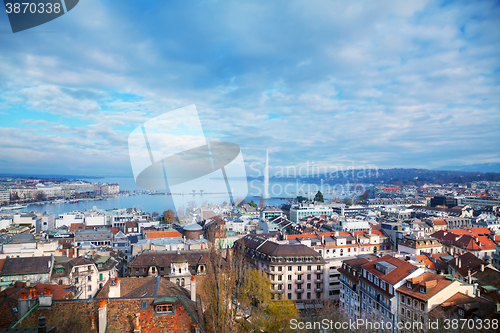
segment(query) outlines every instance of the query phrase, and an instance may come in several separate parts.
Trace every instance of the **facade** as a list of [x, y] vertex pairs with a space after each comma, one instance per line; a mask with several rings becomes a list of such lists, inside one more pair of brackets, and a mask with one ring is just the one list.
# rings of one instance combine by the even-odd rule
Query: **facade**
[[300, 205], [290, 207], [290, 220], [293, 222], [298, 223], [301, 219], [310, 216], [321, 215], [332, 216], [333, 212], [332, 208], [324, 205], [310, 204], [298, 204]]
[[264, 221], [269, 220], [271, 220], [275, 218], [283, 215], [283, 211], [280, 209], [276, 207], [270, 206], [265, 206], [260, 212], [260, 219]]
[[428, 236], [424, 235], [421, 233], [414, 232], [412, 235], [408, 235], [404, 237], [402, 241], [398, 245], [398, 249], [400, 253], [408, 254], [413, 255], [420, 255], [426, 253], [430, 254], [442, 252], [442, 246], [438, 239]]
[[200, 250], [198, 251], [180, 251], [174, 252], [172, 251], [143, 253], [132, 259], [127, 266], [127, 276], [132, 277], [138, 277], [157, 276], [166, 277], [182, 286], [189, 288], [188, 282], [191, 275], [202, 275], [206, 274], [207, 266], [207, 262], [204, 258], [208, 255], [207, 251]]
[[442, 275], [427, 272], [419, 276], [407, 279], [405, 283], [397, 289], [399, 300], [399, 314], [401, 322], [426, 322], [428, 319], [428, 314], [439, 306], [445, 301], [454, 295], [459, 292], [468, 295], [473, 295], [474, 289], [472, 285], [462, 283], [456, 280], [451, 280]]
[[360, 284], [361, 308], [360, 315], [365, 318], [377, 318], [377, 320], [387, 322], [392, 321], [394, 328], [399, 319], [398, 308], [398, 298], [396, 290], [404, 284], [406, 280], [423, 274], [425, 270], [400, 259], [387, 255], [366, 263], [361, 266]]
[[325, 279], [325, 268], [326, 262], [319, 253], [308, 247], [302, 244], [293, 245], [287, 244], [278, 244], [260, 236], [256, 235], [248, 235], [240, 239], [235, 244], [236, 247], [243, 250], [249, 262], [258, 269], [265, 272], [269, 278], [271, 282], [272, 299], [278, 299], [284, 297], [299, 302], [304, 302], [316, 300], [321, 300], [325, 298], [325, 291], [324, 287]]
[[344, 260], [341, 267], [338, 270], [341, 275], [340, 280], [341, 284], [340, 289], [340, 294], [339, 303], [343, 310], [353, 318], [356, 320], [361, 318], [361, 300], [360, 281], [360, 277], [362, 274], [361, 266], [369, 262], [369, 260], [362, 258], [353, 258], [355, 259]]
[[54, 268], [51, 279], [52, 283], [63, 285], [70, 285], [76, 287], [76, 298], [81, 299], [90, 299], [94, 297], [99, 290], [108, 280], [118, 276], [119, 267], [119, 262], [116, 258], [96, 255], [86, 257], [82, 256], [77, 258], [57, 257], [54, 264]]
[[0, 204], [9, 202], [10, 200], [10, 191], [6, 189], [0, 189]]
[[104, 228], [98, 228], [100, 229], [82, 230], [75, 232], [75, 242], [78, 247], [85, 242], [89, 242], [96, 246], [107, 245], [111, 245], [113, 237], [113, 235], [110, 229]]
[[4, 290], [9, 285], [14, 282], [25, 282], [29, 281], [32, 283], [47, 283], [50, 281], [52, 272], [52, 267], [54, 263], [54, 256], [46, 256], [44, 257], [35, 257], [13, 258], [6, 258], [4, 261], [0, 271], [0, 287]]
[[445, 217], [444, 220], [446, 222], [448, 230], [449, 229], [453, 229], [470, 228], [472, 227], [472, 221], [470, 218], [466, 217]]

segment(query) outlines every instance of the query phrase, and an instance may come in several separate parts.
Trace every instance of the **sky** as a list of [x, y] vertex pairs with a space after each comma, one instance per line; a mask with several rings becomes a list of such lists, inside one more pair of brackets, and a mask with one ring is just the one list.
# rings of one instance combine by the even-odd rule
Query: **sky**
[[0, 10], [0, 173], [108, 176], [132, 176], [127, 140], [132, 131], [154, 117], [195, 104], [206, 140], [235, 143], [240, 146], [249, 176], [262, 170], [268, 150], [271, 168], [313, 166], [317, 167], [436, 168], [443, 166], [500, 162], [500, 3], [495, 1], [138, 1], [82, 0], [73, 10], [55, 20], [28, 30], [12, 33], [6, 12]]

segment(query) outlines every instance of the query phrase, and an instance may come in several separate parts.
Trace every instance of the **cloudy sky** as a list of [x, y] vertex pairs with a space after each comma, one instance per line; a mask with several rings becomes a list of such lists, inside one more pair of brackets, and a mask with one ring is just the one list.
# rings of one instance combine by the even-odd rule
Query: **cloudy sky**
[[240, 145], [250, 173], [261, 167], [268, 149], [272, 166], [300, 166], [306, 163], [322, 166], [372, 165], [380, 168], [407, 167], [436, 168], [440, 166], [500, 162], [500, 5], [495, 1], [295, 1], [110, 1], [82, 0], [72, 11], [44, 25], [13, 34], [6, 13], [0, 11], [0, 169], [2, 173], [93, 175], [132, 175], [128, 149], [128, 135], [148, 119], [195, 103], [206, 138], [210, 140], [231, 142]]

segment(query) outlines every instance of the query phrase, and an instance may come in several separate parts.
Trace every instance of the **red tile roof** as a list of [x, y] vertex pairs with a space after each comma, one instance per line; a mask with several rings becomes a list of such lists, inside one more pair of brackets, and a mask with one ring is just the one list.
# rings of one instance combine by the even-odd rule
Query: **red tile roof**
[[[411, 273], [413, 270], [418, 269], [418, 267], [398, 258], [396, 258], [390, 255], [386, 255], [365, 264], [362, 267], [376, 276], [380, 277], [387, 282], [393, 285], [400, 281]], [[387, 262], [397, 267], [396, 269], [385, 275], [374, 267], [376, 262]]]

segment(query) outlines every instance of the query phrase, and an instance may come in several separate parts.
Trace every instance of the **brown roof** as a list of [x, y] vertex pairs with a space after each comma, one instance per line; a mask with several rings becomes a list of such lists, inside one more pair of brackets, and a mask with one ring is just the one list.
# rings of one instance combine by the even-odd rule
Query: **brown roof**
[[[193, 332], [197, 323], [204, 333], [204, 324], [201, 309], [198, 304], [190, 300], [188, 291], [165, 278], [159, 277], [147, 277], [143, 278], [123, 278], [119, 280], [121, 297], [113, 298], [108, 298], [110, 279], [94, 299], [87, 300], [53, 301], [51, 308], [36, 308], [20, 323], [19, 327], [36, 327], [39, 316], [46, 316], [47, 326], [55, 326], [60, 332], [98, 332], [99, 304], [103, 299], [106, 306], [107, 327], [105, 332], [132, 332], [134, 328], [135, 316], [139, 312], [139, 322], [142, 332]], [[154, 306], [158, 302], [166, 302], [175, 306], [173, 315], [165, 316], [157, 315]], [[164, 296], [171, 296], [167, 300]]]
[[[163, 296], [161, 295], [180, 295], [189, 298], [190, 296], [189, 292], [184, 288], [177, 285], [166, 278], [160, 277], [129, 277], [127, 278], [119, 278], [120, 288], [120, 298]], [[115, 279], [109, 279], [95, 298], [108, 298], [109, 288], [112, 282], [113, 284]]]
[[2, 315], [0, 317], [0, 328], [10, 327], [13, 322], [17, 322], [18, 318], [18, 300], [21, 296], [23, 290], [30, 296], [30, 289], [35, 289], [40, 294], [44, 293], [45, 289], [46, 288], [50, 289], [51, 293], [53, 299], [67, 299], [73, 296], [72, 287], [66, 285], [44, 284], [33, 284], [29, 287], [26, 287], [26, 283], [22, 282], [17, 282], [0, 293], [0, 310]]
[[[480, 270], [481, 264], [486, 265], [484, 261], [478, 258], [474, 254], [467, 252], [455, 258], [448, 261], [448, 265], [456, 271], [463, 277], [467, 276], [470, 268], [471, 275]], [[458, 260], [460, 263], [460, 268], [458, 267], [457, 262]]]
[[34, 274], [42, 274], [49, 273], [51, 269], [51, 262], [52, 260], [50, 256], [44, 256], [40, 257], [34, 257], [12, 258], [6, 258], [0, 272], [0, 276], [6, 276]]
[[[453, 282], [453, 281], [446, 279], [444, 276], [432, 273], [427, 272], [416, 278], [413, 278], [406, 281], [411, 281], [412, 285], [412, 288], [407, 288], [406, 284], [404, 284], [396, 290], [399, 292], [421, 300], [425, 301], [435, 295], [444, 288]], [[420, 286], [426, 288], [426, 292], [421, 294], [420, 290]]]
[[[280, 257], [308, 256], [313, 258], [312, 263], [326, 263], [319, 253], [303, 244], [278, 244], [262, 237], [254, 235], [248, 235], [236, 241], [243, 246], [254, 250], [269, 256]], [[268, 258], [265, 257], [261, 259], [268, 262]], [[283, 264], [288, 264], [290, 263], [283, 262]]]
[[[153, 266], [158, 267], [162, 267], [167, 274], [170, 270], [170, 266], [178, 252], [170, 251], [159, 252], [144, 252], [131, 260], [127, 266], [128, 266], [131, 276], [135, 276], [135, 268], [147, 268]], [[180, 251], [189, 264], [191, 271], [196, 271], [198, 265], [205, 264], [207, 263], [206, 258], [209, 254], [207, 250], [199, 250], [197, 251]], [[143, 275], [141, 272], [139, 275]]]

